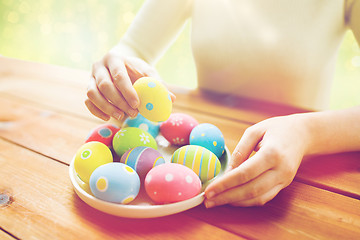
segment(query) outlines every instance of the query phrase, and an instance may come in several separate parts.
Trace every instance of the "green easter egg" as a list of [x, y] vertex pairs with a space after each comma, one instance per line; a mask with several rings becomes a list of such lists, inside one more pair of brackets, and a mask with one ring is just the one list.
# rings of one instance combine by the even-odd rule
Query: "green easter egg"
[[155, 140], [152, 136], [152, 135], [145, 131], [139, 128], [132, 127], [128, 127], [120, 130], [116, 133], [113, 139], [113, 148], [115, 151], [117, 155], [121, 157], [125, 152], [132, 148], [134, 148], [140, 146], [150, 147], [156, 149], [157, 151], [157, 144]]

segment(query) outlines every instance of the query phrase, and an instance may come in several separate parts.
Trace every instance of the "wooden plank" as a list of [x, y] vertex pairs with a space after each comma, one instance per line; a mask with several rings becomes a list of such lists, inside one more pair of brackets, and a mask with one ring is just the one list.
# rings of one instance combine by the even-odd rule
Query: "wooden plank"
[[9, 59], [0, 57], [0, 95], [9, 94], [37, 104], [61, 111], [71, 113], [77, 116], [88, 118], [93, 118], [90, 113], [86, 108], [84, 102], [86, 95], [86, 91], [87, 81], [83, 78], [90, 75], [86, 72], [73, 70], [55, 66], [29, 62], [22, 61], [14, 59]]
[[226, 206], [219, 207], [205, 211], [199, 207], [186, 212], [190, 215], [214, 225], [235, 233], [240, 233], [247, 238], [254, 239], [358, 239], [360, 235], [360, 201], [352, 198], [347, 197], [309, 186], [301, 183], [293, 182], [289, 187], [283, 190], [270, 202], [263, 207], [241, 208]]
[[1, 177], [0, 186], [0, 192], [8, 194], [11, 198], [11, 203], [0, 209], [0, 224], [5, 230], [21, 239], [144, 239], [200, 239], [204, 238], [215, 239], [244, 239], [233, 234], [181, 213], [171, 216], [153, 219], [126, 219], [105, 214], [90, 207], [80, 200], [73, 191], [68, 174], [68, 166], [0, 139], [0, 173]]
[[[0, 110], [0, 136], [8, 140], [68, 164], [76, 151], [83, 143], [90, 130], [100, 123], [82, 119], [64, 114], [45, 111], [40, 108], [31, 106], [25, 101], [12, 98], [8, 99], [0, 96], [0, 105], [3, 106]], [[360, 189], [357, 183], [360, 176], [359, 168], [360, 170], [359, 152], [355, 153], [349, 153], [326, 156], [305, 160], [299, 170], [295, 180], [343, 194], [360, 199]], [[227, 119], [223, 119], [213, 116], [209, 116], [183, 109], [181, 112], [187, 113], [193, 116], [201, 122], [209, 122], [218, 126], [223, 133], [226, 140], [226, 144], [231, 153], [248, 125]], [[177, 107], [173, 111], [178, 111]]]
[[360, 199], [360, 186], [359, 182], [360, 176], [360, 152], [349, 152], [347, 153], [343, 153], [328, 155], [306, 157], [303, 161], [296, 177], [297, 181], [310, 184], [312, 185], [348, 196]]
[[19, 102], [7, 100], [0, 96], [0, 106], [2, 106], [0, 110], [0, 136], [15, 143], [45, 155], [69, 164], [76, 151], [83, 143], [90, 129], [91, 129], [98, 125], [96, 122], [86, 121], [70, 116], [57, 114], [53, 112], [44, 110], [26, 105], [23, 100], [17, 101]]

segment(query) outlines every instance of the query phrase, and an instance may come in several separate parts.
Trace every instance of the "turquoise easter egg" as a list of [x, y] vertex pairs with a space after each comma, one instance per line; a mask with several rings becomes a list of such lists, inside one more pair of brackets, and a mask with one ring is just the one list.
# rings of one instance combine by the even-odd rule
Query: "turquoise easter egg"
[[123, 128], [128, 127], [136, 127], [148, 132], [155, 138], [158, 136], [160, 129], [160, 124], [156, 122], [153, 122], [149, 120], [144, 117], [139, 113], [138, 114], [135, 118], [131, 118], [129, 117], [124, 121]]
[[218, 129], [215, 125], [208, 123], [202, 123], [193, 128], [190, 134], [190, 140], [189, 138], [190, 145], [198, 145], [204, 147], [209, 150], [213, 152], [219, 159], [225, 151], [225, 141], [222, 133], [219, 128]]

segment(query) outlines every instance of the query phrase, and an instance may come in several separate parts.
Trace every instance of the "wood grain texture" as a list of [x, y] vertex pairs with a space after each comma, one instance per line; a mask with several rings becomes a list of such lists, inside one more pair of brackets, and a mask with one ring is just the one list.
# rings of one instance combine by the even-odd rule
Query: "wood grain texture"
[[77, 149], [83, 144], [89, 131], [97, 125], [97, 123], [67, 115], [63, 115], [36, 107], [26, 105], [26, 101], [22, 100], [8, 100], [0, 96], [0, 124], [0, 136], [8, 140], [42, 154], [66, 163], [70, 162]]
[[199, 238], [216, 239], [242, 239], [242, 238], [200, 220], [195, 219], [182, 213], [171, 216], [154, 219], [126, 219], [105, 214], [93, 209], [80, 200], [73, 191], [68, 174], [68, 166], [0, 139], [0, 174], [2, 178], [0, 185], [0, 192], [7, 192], [12, 198], [11, 204], [4, 208], [0, 208], [0, 225], [10, 233], [22, 239], [195, 239]]
[[[49, 105], [45, 106], [38, 103], [29, 102], [25, 99], [11, 95], [6, 92], [0, 95], [0, 104], [2, 107], [0, 110], [0, 136], [64, 162], [69, 163], [77, 149], [81, 145], [91, 129], [102, 123], [89, 115], [89, 117], [82, 117], [72, 114], [75, 110], [76, 105], [68, 104], [62, 106], [73, 110], [65, 111], [60, 110], [55, 106]], [[346, 153], [340, 154], [313, 157], [305, 159], [298, 172], [296, 180], [315, 186], [319, 186], [326, 189], [360, 199], [360, 187], [357, 183], [360, 176], [360, 168], [359, 153]], [[173, 111], [185, 113], [192, 115], [200, 122], [208, 122], [218, 126], [223, 133], [226, 140], [226, 144], [231, 153], [236, 146], [245, 129], [250, 126], [241, 121], [237, 121], [231, 118], [223, 118], [216, 115], [207, 115], [202, 112], [175, 106]], [[200, 108], [205, 109], [211, 108], [211, 102], [203, 102]], [[59, 102], [65, 97], [58, 95], [54, 95], [55, 102]], [[220, 112], [229, 114], [225, 108]]]
[[[83, 143], [89, 131], [103, 122], [90, 115], [83, 103], [89, 74], [88, 72], [0, 57], [0, 192], [5, 192], [11, 195], [11, 204], [0, 209], [0, 227], [19, 238], [58, 239], [62, 238], [71, 239], [89, 238], [94, 239], [165, 239], [203, 239], [244, 238], [295, 239], [357, 239], [360, 235], [360, 184], [360, 152], [308, 157], [303, 162], [293, 183], [285, 189], [272, 201], [263, 207], [255, 208], [237, 208], [226, 206], [207, 210], [201, 206], [181, 214], [150, 220], [140, 220], [117, 218], [100, 212], [89, 207], [78, 198], [72, 189], [68, 175], [68, 165], [76, 151]], [[208, 122], [218, 126], [225, 136], [227, 146], [232, 151], [246, 128], [252, 124], [268, 117], [304, 111], [300, 109], [263, 103], [193, 90], [188, 90], [172, 86], [171, 90], [178, 96], [174, 106], [174, 112], [180, 112], [192, 115], [200, 122]]]
[[0, 239], [5, 240], [14, 240], [17, 238], [12, 237], [12, 236], [5, 232], [0, 229]]
[[301, 183], [293, 182], [290, 186], [283, 190], [271, 201], [263, 207], [241, 208], [236, 208], [229, 206], [224, 206], [204, 211], [200, 208], [193, 209], [185, 213], [194, 217], [205, 221], [235, 233], [241, 232], [242, 235], [251, 239], [357, 239], [360, 235], [360, 201]]
[[328, 155], [306, 157], [303, 161], [298, 171], [296, 178], [299, 181], [310, 184], [317, 187], [338, 193], [355, 198], [360, 199], [360, 152], [346, 152], [348, 153], [343, 153]]

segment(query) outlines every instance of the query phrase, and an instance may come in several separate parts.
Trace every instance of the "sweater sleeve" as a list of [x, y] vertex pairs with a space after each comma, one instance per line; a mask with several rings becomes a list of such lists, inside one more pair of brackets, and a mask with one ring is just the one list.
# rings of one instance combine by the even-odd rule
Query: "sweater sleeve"
[[360, 46], [360, 0], [352, 0], [348, 5], [348, 10], [346, 16], [349, 26], [352, 31], [359, 46]]
[[119, 46], [125, 53], [127, 53], [138, 56], [150, 64], [154, 64], [158, 59], [175, 39], [182, 29], [191, 13], [192, 0], [147, 0], [141, 8], [127, 31], [120, 41]]

